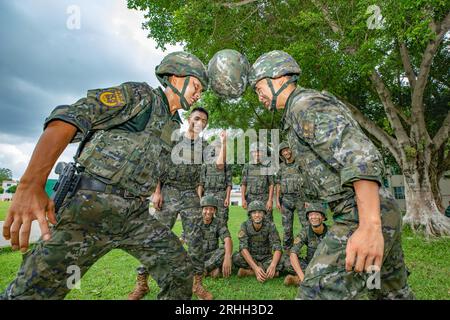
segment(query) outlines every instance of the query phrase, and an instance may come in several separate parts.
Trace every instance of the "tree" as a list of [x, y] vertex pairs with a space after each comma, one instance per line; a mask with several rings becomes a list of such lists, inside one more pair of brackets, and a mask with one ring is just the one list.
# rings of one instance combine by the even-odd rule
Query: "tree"
[[4, 168], [0, 168], [0, 183], [6, 180], [11, 180], [12, 178], [12, 171], [10, 169]]
[[9, 187], [6, 192], [12, 194], [14, 194], [16, 192], [17, 186], [18, 185], [14, 185], [10, 187]]
[[[450, 235], [450, 221], [442, 216], [438, 181], [450, 168], [450, 96], [448, 67], [450, 63], [449, 42], [450, 15], [448, 2], [440, 0], [379, 0], [376, 7], [371, 0], [295, 0], [275, 1], [271, 0], [219, 1], [198, 0], [194, 1], [128, 0], [129, 7], [147, 11], [144, 26], [161, 48], [168, 44], [183, 43], [186, 49], [206, 61], [217, 51], [224, 48], [232, 48], [244, 53], [252, 63], [262, 53], [276, 49], [285, 50], [298, 60], [303, 70], [299, 85], [332, 92], [347, 104], [362, 127], [380, 148], [383, 154], [389, 153], [391, 158], [400, 167], [405, 178], [407, 212], [404, 221], [415, 230], [422, 230], [428, 235]], [[208, 96], [204, 101], [215, 116], [210, 124], [222, 126], [253, 126], [270, 128], [270, 115], [258, 109], [255, 95], [247, 92], [243, 99], [235, 103], [227, 103]]]
[[3, 194], [4, 192], [4, 190], [1, 186], [0, 188], [0, 194]]

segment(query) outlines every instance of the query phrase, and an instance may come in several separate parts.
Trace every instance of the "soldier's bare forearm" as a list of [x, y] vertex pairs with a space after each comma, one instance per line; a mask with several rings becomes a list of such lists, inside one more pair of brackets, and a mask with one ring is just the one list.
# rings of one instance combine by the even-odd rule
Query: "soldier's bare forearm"
[[282, 251], [276, 250], [273, 255], [272, 264], [273, 266], [277, 266], [281, 258], [282, 253], [280, 252]]
[[250, 253], [247, 249], [242, 249], [241, 253], [245, 260], [252, 269], [255, 270], [258, 266], [255, 262]]
[[246, 189], [246, 185], [241, 185], [241, 194], [242, 200], [244, 203], [245, 199]]
[[30, 161], [25, 172], [20, 181], [19, 188], [21, 184], [24, 188], [24, 186], [32, 184], [37, 185], [44, 186], [52, 168], [59, 157], [76, 134], [77, 128], [74, 126], [65, 122], [56, 120], [49, 123], [47, 127], [41, 136], [34, 150]]
[[366, 180], [360, 180], [353, 183], [355, 191], [359, 217], [359, 223], [360, 227], [378, 228], [381, 230], [380, 200], [379, 197], [379, 186], [377, 182]]
[[225, 253], [225, 257], [227, 257], [231, 258], [233, 250], [233, 246], [231, 238], [228, 237], [224, 239], [224, 245]]
[[296, 273], [299, 277], [303, 276], [303, 274], [304, 274], [300, 264], [300, 262], [297, 255], [298, 254], [292, 253], [290, 255], [290, 261], [293, 268]]
[[274, 187], [273, 183], [272, 185], [269, 186], [269, 200], [272, 201], [273, 201]]
[[277, 184], [275, 188], [276, 188], [276, 199], [279, 203], [280, 199], [280, 191], [281, 187], [280, 189], [280, 184]]
[[226, 190], [226, 198], [229, 200], [231, 196], [232, 186], [228, 186]]

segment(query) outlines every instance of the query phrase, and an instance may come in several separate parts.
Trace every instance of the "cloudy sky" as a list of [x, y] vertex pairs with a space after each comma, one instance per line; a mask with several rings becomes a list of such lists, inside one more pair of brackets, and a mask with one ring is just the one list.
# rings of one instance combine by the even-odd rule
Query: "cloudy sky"
[[[154, 73], [155, 67], [168, 52], [181, 50], [181, 47], [169, 47], [165, 53], [157, 49], [154, 41], [147, 38], [147, 32], [141, 29], [141, 25], [144, 20], [143, 13], [127, 9], [125, 0], [0, 0], [0, 167], [10, 168], [13, 172], [13, 178], [19, 179], [23, 173], [42, 130], [43, 121], [55, 106], [72, 103], [85, 95], [88, 89], [111, 87], [127, 81], [144, 81], [153, 86], [159, 85]], [[75, 146], [70, 146], [61, 157], [59, 161], [70, 161], [75, 151]], [[76, 20], [79, 11], [80, 20]]]

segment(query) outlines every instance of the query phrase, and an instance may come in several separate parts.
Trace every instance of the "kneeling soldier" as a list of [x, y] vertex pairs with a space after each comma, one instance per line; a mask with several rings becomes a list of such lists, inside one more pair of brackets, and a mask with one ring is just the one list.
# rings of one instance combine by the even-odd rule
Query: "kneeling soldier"
[[[311, 203], [305, 203], [306, 209], [306, 218], [310, 224], [307, 227], [303, 228], [295, 240], [290, 252], [290, 262], [286, 267], [286, 271], [290, 273], [284, 280], [284, 285], [298, 285], [303, 281], [304, 277], [303, 269], [305, 270], [314, 255], [319, 244], [327, 233], [327, 227], [323, 222], [327, 220], [323, 205], [319, 203], [309, 204]], [[307, 248], [306, 258], [299, 258], [300, 252], [305, 244]]]
[[239, 268], [238, 277], [255, 275], [258, 281], [263, 282], [279, 275], [282, 270], [285, 263], [282, 257], [281, 244], [280, 238], [278, 232], [274, 223], [264, 218], [266, 211], [266, 207], [264, 203], [260, 201], [254, 201], [249, 204], [248, 209], [251, 218], [242, 224], [239, 234], [240, 246], [239, 248], [240, 252], [233, 255], [233, 262], [236, 267]]
[[[229, 277], [231, 273], [232, 263], [232, 240], [228, 228], [219, 219], [215, 218], [218, 208], [218, 200], [212, 196], [205, 196], [201, 199], [201, 203], [203, 219], [202, 229], [203, 233], [203, 247], [205, 255], [205, 274], [209, 275], [213, 278], [218, 278], [222, 272], [224, 277]], [[219, 237], [224, 244], [224, 247], [219, 247]]]

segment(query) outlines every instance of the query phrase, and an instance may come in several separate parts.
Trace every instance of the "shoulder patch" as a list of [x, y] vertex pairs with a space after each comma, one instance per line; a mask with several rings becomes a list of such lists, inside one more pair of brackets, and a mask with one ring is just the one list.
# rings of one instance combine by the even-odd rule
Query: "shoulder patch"
[[303, 121], [302, 125], [303, 133], [304, 137], [308, 139], [313, 139], [314, 137], [314, 132], [315, 130], [314, 123], [309, 121]]
[[299, 242], [300, 244], [300, 238], [298, 237], [297, 236], [294, 240], [294, 244], [297, 245]]
[[122, 107], [126, 105], [125, 96], [123, 90], [119, 88], [109, 88], [111, 89], [107, 89], [100, 91], [97, 95], [97, 100], [103, 104], [104, 105], [110, 108]]
[[238, 235], [239, 238], [241, 238], [245, 236], [245, 234], [244, 230], [240, 230], [239, 234]]

